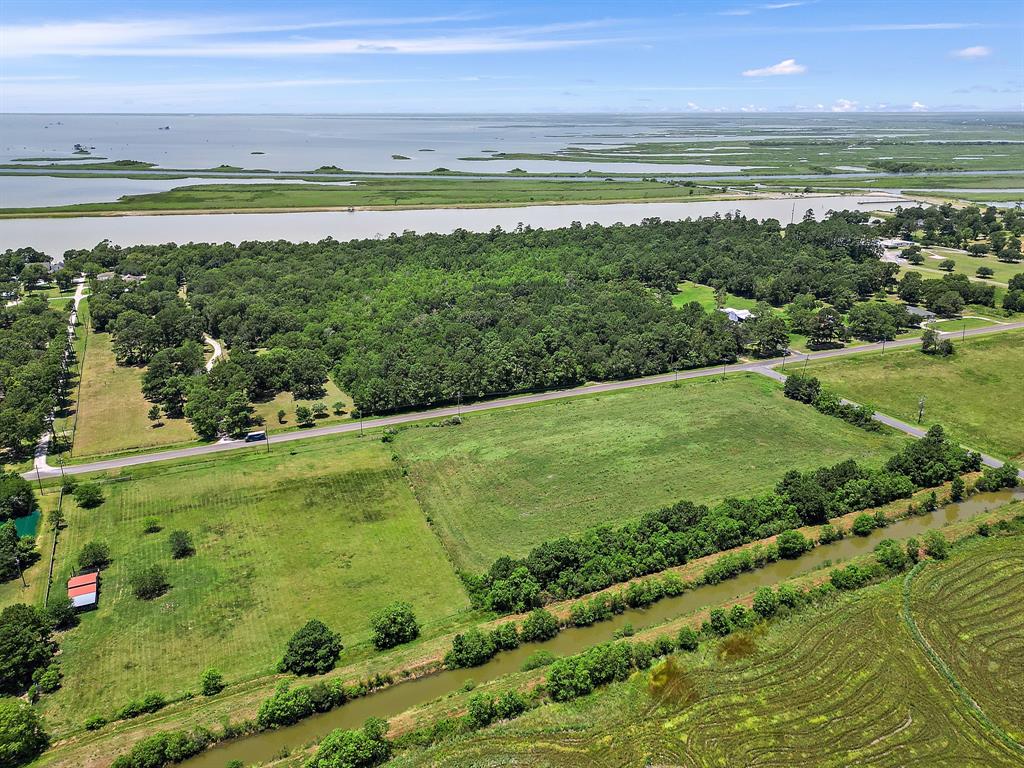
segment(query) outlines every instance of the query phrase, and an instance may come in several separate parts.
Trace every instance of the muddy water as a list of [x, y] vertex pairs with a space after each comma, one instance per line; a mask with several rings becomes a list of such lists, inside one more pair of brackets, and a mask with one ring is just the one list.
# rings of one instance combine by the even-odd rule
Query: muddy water
[[716, 585], [699, 587], [674, 598], [665, 599], [646, 609], [630, 609], [610, 620], [589, 627], [565, 629], [549, 642], [525, 644], [512, 651], [500, 653], [488, 663], [480, 667], [442, 672], [412, 681], [398, 684], [366, 697], [352, 701], [335, 710], [308, 718], [295, 725], [224, 743], [182, 764], [186, 768], [223, 768], [230, 760], [241, 760], [246, 765], [267, 760], [287, 749], [292, 750], [319, 739], [335, 728], [358, 728], [369, 717], [389, 718], [409, 709], [436, 699], [462, 686], [468, 678], [481, 683], [518, 671], [527, 657], [541, 647], [557, 655], [570, 655], [611, 639], [616, 631], [629, 622], [637, 631], [710, 606], [718, 605], [755, 590], [816, 569], [828, 561], [846, 560], [869, 553], [881, 538], [906, 538], [923, 534], [927, 530], [967, 519], [1016, 499], [1024, 499], [1024, 487], [1012, 491], [978, 494], [958, 504], [947, 504], [928, 515], [904, 519], [864, 537], [849, 536], [841, 541], [817, 547], [797, 560], [783, 560]]

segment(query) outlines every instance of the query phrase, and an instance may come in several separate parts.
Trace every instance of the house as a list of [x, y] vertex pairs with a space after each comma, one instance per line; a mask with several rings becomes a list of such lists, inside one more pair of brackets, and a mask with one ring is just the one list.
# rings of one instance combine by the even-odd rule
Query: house
[[911, 305], [904, 305], [906, 312], [920, 321], [924, 320], [934, 319], [937, 315], [931, 311], [922, 307]]
[[741, 309], [737, 309], [727, 307], [718, 310], [725, 313], [731, 322], [742, 322], [747, 320], [754, 316], [750, 310]]
[[880, 240], [882, 247], [888, 250], [894, 250], [909, 247], [915, 244], [915, 242], [899, 238], [891, 238]]
[[94, 571], [69, 578], [67, 592], [68, 598], [76, 610], [87, 610], [97, 607], [98, 599], [99, 573]]

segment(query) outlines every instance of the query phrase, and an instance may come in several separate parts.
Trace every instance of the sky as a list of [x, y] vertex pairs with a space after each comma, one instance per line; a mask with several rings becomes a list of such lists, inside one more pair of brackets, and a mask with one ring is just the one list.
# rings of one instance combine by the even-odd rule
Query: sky
[[0, 0], [0, 112], [414, 113], [473, 112], [728, 112], [1021, 111], [1024, 88], [1024, 3], [1016, 1], [830, 0], [573, 2], [564, 0], [540, 2], [336, 2], [253, 0], [247, 2], [114, 0], [97, 1]]

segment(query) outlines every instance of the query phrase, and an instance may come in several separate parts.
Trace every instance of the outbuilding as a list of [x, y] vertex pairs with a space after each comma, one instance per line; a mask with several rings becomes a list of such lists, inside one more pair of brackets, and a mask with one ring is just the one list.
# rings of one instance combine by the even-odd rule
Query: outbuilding
[[68, 582], [67, 595], [75, 610], [88, 610], [98, 607], [99, 573], [94, 571], [72, 577]]
[[727, 315], [730, 321], [736, 323], [746, 321], [755, 315], [749, 310], [731, 308], [727, 307], [719, 310]]

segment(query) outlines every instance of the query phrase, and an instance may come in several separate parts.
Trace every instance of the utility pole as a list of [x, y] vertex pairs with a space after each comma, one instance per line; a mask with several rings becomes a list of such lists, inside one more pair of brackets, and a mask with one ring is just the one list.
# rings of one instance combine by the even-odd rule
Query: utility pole
[[19, 576], [22, 582], [23, 588], [27, 588], [28, 586], [25, 580], [19, 556], [16, 552], [14, 556], [15, 557], [16, 567], [18, 568]]
[[37, 482], [39, 489], [40, 495], [45, 495], [42, 487], [41, 482], [40, 471], [38, 465], [36, 465]]
[[963, 319], [962, 336], [962, 341], [965, 341], [966, 331], [966, 318]]
[[269, 433], [268, 431], [264, 431], [264, 434], [266, 445], [268, 455], [271, 451], [269, 437]]
[[925, 408], [926, 396], [920, 396], [918, 404], [918, 417], [917, 421], [919, 424], [922, 422]]
[[457, 408], [458, 418], [461, 419], [461, 388], [457, 395]]
[[360, 414], [360, 437], [363, 437], [363, 413], [361, 408], [359, 412]]

